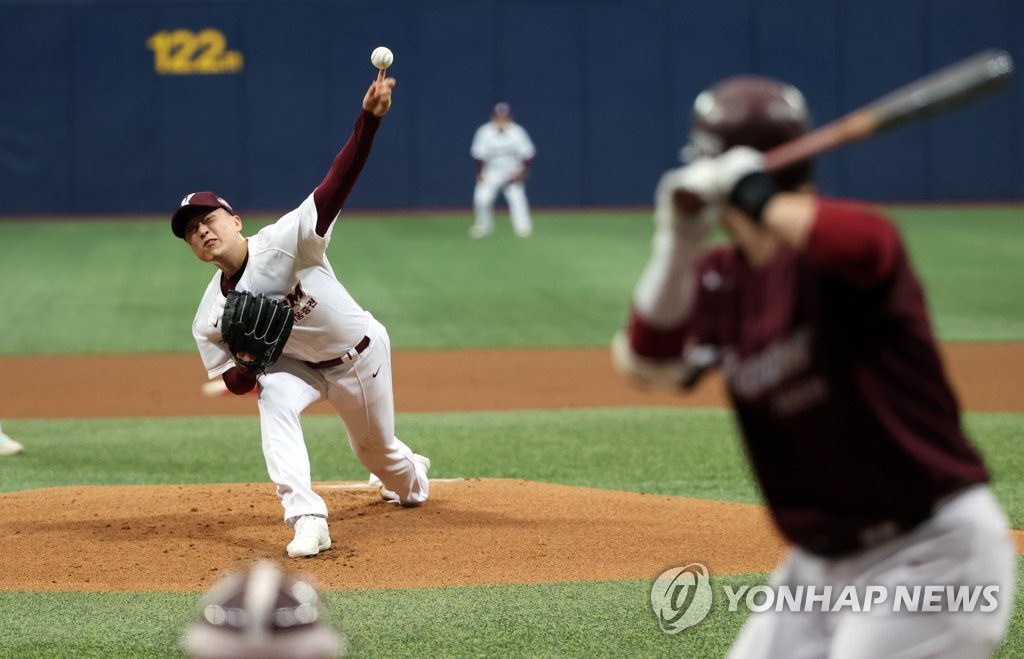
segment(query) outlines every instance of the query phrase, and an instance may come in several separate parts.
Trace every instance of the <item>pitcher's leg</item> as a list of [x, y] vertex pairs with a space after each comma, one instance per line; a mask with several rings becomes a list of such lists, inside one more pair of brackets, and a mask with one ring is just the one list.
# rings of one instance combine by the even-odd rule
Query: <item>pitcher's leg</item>
[[312, 490], [310, 464], [299, 415], [307, 407], [323, 397], [314, 377], [304, 372], [302, 366], [288, 363], [283, 358], [272, 371], [260, 376], [258, 404], [260, 415], [262, 446], [269, 476], [277, 487], [277, 493], [284, 508], [284, 520], [291, 526], [298, 517], [305, 515], [327, 516], [328, 512], [324, 500]]
[[344, 421], [352, 450], [365, 467], [381, 480], [385, 488], [395, 493], [403, 505], [413, 506], [423, 504], [429, 496], [429, 483], [424, 465], [415, 459], [412, 450], [395, 436], [395, 420], [390, 348], [390, 340], [384, 327], [373, 320], [377, 331], [368, 348], [345, 372], [332, 382], [327, 395]]
[[504, 193], [509, 209], [510, 217], [516, 235], [520, 237], [529, 237], [532, 233], [532, 225], [527, 198], [525, 192], [525, 186], [521, 183], [511, 183], [505, 186]]

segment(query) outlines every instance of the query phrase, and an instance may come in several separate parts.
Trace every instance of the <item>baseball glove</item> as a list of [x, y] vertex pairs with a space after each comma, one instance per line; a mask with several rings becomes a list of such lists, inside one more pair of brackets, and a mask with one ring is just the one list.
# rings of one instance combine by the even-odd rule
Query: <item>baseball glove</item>
[[257, 374], [265, 372], [281, 355], [294, 323], [294, 314], [291, 308], [262, 294], [255, 295], [249, 292], [232, 290], [228, 293], [221, 324], [223, 339], [230, 351], [236, 367], [244, 373]]

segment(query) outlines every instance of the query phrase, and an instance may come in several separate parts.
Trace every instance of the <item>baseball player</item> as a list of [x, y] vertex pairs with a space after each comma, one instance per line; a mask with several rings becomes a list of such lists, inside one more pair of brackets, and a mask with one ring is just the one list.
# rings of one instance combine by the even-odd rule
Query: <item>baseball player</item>
[[[352, 134], [334, 160], [324, 179], [297, 208], [249, 238], [242, 236], [242, 221], [227, 201], [209, 191], [187, 195], [172, 218], [172, 231], [189, 245], [198, 258], [218, 268], [201, 301], [193, 323], [193, 333], [209, 377], [221, 377], [229, 391], [241, 395], [257, 387], [263, 454], [284, 509], [284, 520], [296, 532], [286, 551], [290, 557], [312, 556], [330, 547], [326, 505], [311, 487], [310, 465], [299, 417], [309, 405], [326, 398], [342, 417], [353, 452], [374, 476], [384, 499], [415, 507], [427, 501], [429, 461], [396, 438], [389, 335], [383, 325], [357, 303], [336, 277], [326, 255], [335, 221], [368, 156], [380, 121], [390, 108], [395, 80], [382, 72], [367, 90]], [[261, 373], [250, 373], [222, 341], [220, 326], [227, 295], [232, 290], [263, 294], [292, 308], [295, 322], [279, 360]]]
[[471, 154], [476, 163], [477, 173], [474, 195], [475, 222], [470, 229], [470, 235], [474, 238], [482, 238], [493, 233], [493, 210], [498, 192], [503, 191], [508, 206], [511, 222], [516, 235], [525, 239], [532, 234], [532, 222], [525, 190], [525, 182], [535, 155], [535, 147], [525, 129], [513, 121], [509, 105], [500, 101], [494, 107], [490, 121], [479, 127], [476, 132], [471, 147]]
[[[876, 207], [816, 195], [809, 162], [772, 174], [764, 172], [762, 152], [807, 131], [810, 119], [802, 96], [796, 88], [767, 78], [739, 77], [723, 81], [696, 97], [689, 145], [683, 151], [690, 164], [667, 172], [657, 186], [653, 253], [634, 290], [628, 324], [613, 340], [613, 361], [622, 372], [643, 383], [689, 388], [711, 367], [722, 371], [755, 475], [777, 527], [794, 546], [770, 579], [775, 586], [841, 590], [846, 587], [887, 589], [890, 604], [865, 611], [820, 607], [793, 613], [774, 609], [751, 615], [732, 648], [731, 657], [987, 657], [1004, 637], [1014, 594], [1015, 556], [1005, 517], [988, 485], [986, 466], [961, 429], [958, 405], [940, 361], [920, 283], [896, 228]], [[965, 613], [945, 600], [937, 613], [894, 612], [895, 587], [923, 586], [994, 586], [999, 604], [994, 611]], [[706, 251], [702, 242], [719, 222], [732, 242]]]
[[0, 457], [14, 455], [24, 451], [23, 445], [12, 439], [0, 429]]
[[320, 595], [313, 580], [307, 576], [287, 571], [273, 561], [260, 560], [244, 571], [232, 571], [219, 580], [202, 598], [197, 616], [186, 628], [181, 639], [182, 650], [193, 659], [327, 659], [344, 655], [347, 648], [345, 637], [329, 625]]

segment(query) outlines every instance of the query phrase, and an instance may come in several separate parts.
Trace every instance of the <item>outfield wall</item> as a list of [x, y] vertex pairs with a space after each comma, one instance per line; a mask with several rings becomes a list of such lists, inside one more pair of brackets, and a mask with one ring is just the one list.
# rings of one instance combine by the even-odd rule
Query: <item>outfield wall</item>
[[[374, 45], [386, 44], [395, 51], [396, 100], [350, 203], [351, 207], [470, 207], [474, 168], [468, 153], [471, 136], [496, 100], [507, 100], [538, 146], [538, 155], [528, 194], [536, 205], [609, 205], [649, 203], [658, 174], [674, 163], [685, 134], [691, 101], [699, 90], [723, 76], [750, 71], [786, 78], [803, 89], [819, 122], [823, 123], [919, 75], [988, 47], [1006, 48], [1021, 64], [1024, 3], [1007, 0], [399, 0], [377, 3], [332, 0], [166, 1], [0, 1], [0, 215], [28, 213], [164, 212], [189, 191], [214, 188], [244, 210], [290, 209], [314, 188], [350, 130], [363, 92], [375, 73], [367, 59]], [[924, 126], [909, 128], [823, 159], [819, 168], [822, 186], [831, 193], [891, 201], [1024, 199], [1024, 97], [1018, 80], [1007, 93]]]

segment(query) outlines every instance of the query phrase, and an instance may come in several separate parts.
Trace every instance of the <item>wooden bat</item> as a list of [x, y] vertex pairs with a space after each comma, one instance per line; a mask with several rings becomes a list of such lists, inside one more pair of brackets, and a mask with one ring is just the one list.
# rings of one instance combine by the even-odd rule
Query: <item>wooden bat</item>
[[859, 109], [765, 153], [765, 168], [769, 171], [776, 171], [793, 164], [911, 123], [929, 118], [983, 98], [1006, 86], [1011, 79], [1014, 67], [1011, 56], [1003, 50], [991, 49], [962, 60], [908, 84]]

